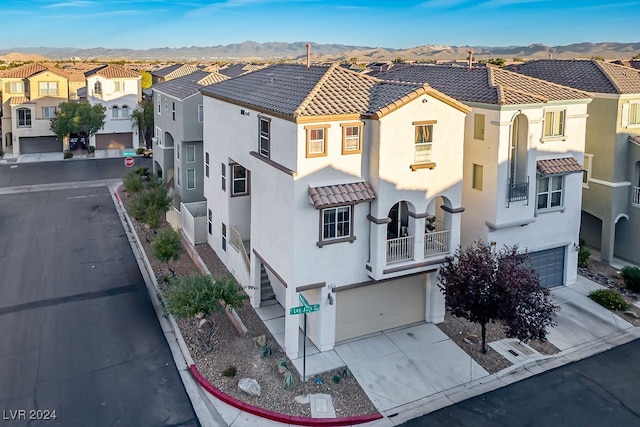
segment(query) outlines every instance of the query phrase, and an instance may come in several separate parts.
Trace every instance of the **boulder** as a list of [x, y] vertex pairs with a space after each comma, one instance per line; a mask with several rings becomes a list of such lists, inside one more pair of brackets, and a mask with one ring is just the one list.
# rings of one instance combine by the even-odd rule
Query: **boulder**
[[261, 394], [261, 388], [259, 384], [255, 379], [249, 378], [241, 378], [238, 383], [238, 389], [250, 395], [259, 397]]
[[260, 347], [264, 347], [266, 344], [267, 340], [265, 335], [264, 335], [257, 337], [255, 340], [258, 346]]

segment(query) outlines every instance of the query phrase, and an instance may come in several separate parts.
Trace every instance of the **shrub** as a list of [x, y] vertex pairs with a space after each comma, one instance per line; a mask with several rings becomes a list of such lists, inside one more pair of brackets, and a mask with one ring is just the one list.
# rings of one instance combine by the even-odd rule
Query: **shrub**
[[619, 293], [614, 290], [610, 289], [600, 289], [593, 291], [589, 294], [589, 298], [606, 308], [610, 310], [621, 310], [623, 311], [628, 309], [628, 304], [622, 297]]
[[341, 379], [340, 375], [337, 375], [337, 374], [332, 377], [332, 380], [334, 384], [338, 384], [339, 383]]
[[156, 237], [152, 244], [152, 253], [155, 258], [164, 263], [168, 263], [172, 260], [178, 260], [182, 251], [181, 238], [179, 234], [171, 227], [165, 227], [158, 232]]
[[223, 376], [228, 377], [234, 377], [237, 373], [237, 369], [235, 366], [231, 365], [232, 366], [227, 367], [222, 373]]
[[73, 153], [72, 152], [67, 150], [68, 151], [64, 151], [64, 159], [68, 159], [73, 157]]
[[295, 380], [293, 374], [289, 371], [287, 371], [284, 375], [283, 381], [284, 385], [285, 388], [288, 389], [292, 388], [295, 383]]
[[157, 228], [164, 215], [169, 209], [171, 205], [171, 201], [168, 197], [165, 189], [157, 179], [151, 176], [148, 184], [137, 195], [131, 202], [131, 215], [137, 220], [143, 222], [153, 228]]
[[640, 292], [640, 268], [627, 266], [621, 270], [621, 275], [627, 288], [635, 292]]
[[260, 353], [261, 357], [266, 358], [271, 356], [272, 354], [272, 348], [269, 342], [267, 341], [264, 346], [261, 347]]
[[288, 363], [286, 359], [284, 358], [279, 358], [276, 364], [276, 366], [282, 366], [286, 368], [288, 368]]
[[143, 184], [141, 176], [133, 171], [131, 171], [125, 176], [124, 183], [124, 187], [127, 192], [133, 194], [140, 192], [143, 188]]
[[582, 246], [579, 247], [578, 256], [578, 267], [580, 267], [584, 268], [588, 267], [589, 261], [591, 254], [591, 252]]
[[89, 154], [93, 154], [94, 153], [96, 149], [95, 146], [89, 145], [88, 150]]

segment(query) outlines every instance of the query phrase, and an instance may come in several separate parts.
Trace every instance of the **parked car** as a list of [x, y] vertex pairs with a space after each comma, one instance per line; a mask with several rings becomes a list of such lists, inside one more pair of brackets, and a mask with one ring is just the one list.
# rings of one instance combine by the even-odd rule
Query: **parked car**
[[153, 157], [153, 154], [152, 149], [145, 149], [142, 153], [143, 157]]

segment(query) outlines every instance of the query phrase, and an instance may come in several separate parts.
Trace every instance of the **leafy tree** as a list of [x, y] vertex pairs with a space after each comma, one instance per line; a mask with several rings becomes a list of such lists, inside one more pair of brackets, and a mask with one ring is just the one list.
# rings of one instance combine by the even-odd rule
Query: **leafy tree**
[[640, 59], [640, 53], [636, 54], [635, 57], [634, 55], [632, 59]]
[[148, 71], [142, 70], [138, 72], [140, 72], [142, 76], [141, 81], [141, 89], [144, 90], [150, 88], [152, 85], [152, 76]]
[[404, 63], [407, 61], [403, 58], [401, 57], [397, 57], [391, 62], [398, 64]]
[[487, 61], [490, 64], [496, 65], [500, 67], [504, 66], [506, 64], [506, 60], [503, 58], [492, 58]]
[[481, 326], [482, 353], [486, 353], [486, 325], [490, 322], [500, 321], [505, 325], [507, 336], [526, 342], [532, 339], [545, 340], [547, 332], [547, 328], [555, 324], [553, 316], [559, 308], [551, 302], [548, 289], [541, 287], [538, 276], [528, 262], [526, 253], [520, 253], [516, 246], [495, 250], [485, 242], [479, 241], [466, 248], [456, 250], [455, 259], [450, 258], [440, 270], [439, 275], [440, 288], [444, 295], [447, 308], [453, 315], [464, 318]]
[[215, 312], [242, 307], [243, 303], [248, 297], [232, 275], [220, 277], [214, 279], [210, 276], [196, 273], [191, 275], [182, 277], [165, 291], [166, 310], [171, 314], [183, 318], [202, 317], [212, 325], [208, 333], [204, 333], [200, 327], [196, 325], [196, 335], [208, 351], [212, 350], [211, 341], [217, 330], [217, 326], [211, 316]]
[[152, 253], [155, 258], [166, 264], [173, 275], [175, 275], [175, 270], [170, 267], [170, 262], [178, 260], [182, 251], [181, 238], [179, 234], [170, 225], [160, 230], [152, 244]]
[[92, 105], [86, 102], [76, 103], [78, 102], [64, 102], [59, 105], [55, 117], [51, 120], [50, 129], [57, 135], [60, 140], [72, 133], [83, 133], [88, 136], [94, 135], [100, 129], [104, 126], [106, 108], [100, 104]]
[[138, 128], [138, 134], [143, 136], [146, 148], [151, 148], [152, 144], [152, 138], [154, 126], [154, 118], [153, 101], [143, 101], [138, 104], [138, 106], [131, 112], [130, 119], [132, 123], [132, 128]]

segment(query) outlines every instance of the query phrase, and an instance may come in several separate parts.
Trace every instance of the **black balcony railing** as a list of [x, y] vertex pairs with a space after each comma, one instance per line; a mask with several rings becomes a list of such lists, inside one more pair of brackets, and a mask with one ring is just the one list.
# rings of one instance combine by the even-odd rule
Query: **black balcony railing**
[[528, 176], [526, 182], [516, 183], [509, 183], [508, 192], [508, 203], [519, 201], [527, 201], [528, 205], [529, 185], [529, 179]]

